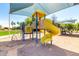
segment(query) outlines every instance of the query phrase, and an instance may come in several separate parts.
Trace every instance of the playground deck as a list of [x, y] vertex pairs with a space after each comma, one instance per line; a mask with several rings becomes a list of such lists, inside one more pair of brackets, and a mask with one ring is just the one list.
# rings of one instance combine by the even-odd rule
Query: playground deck
[[[79, 51], [78, 46], [77, 44], [76, 46], [76, 42], [78, 45], [79, 42], [78, 38], [73, 37], [73, 39], [71, 39], [72, 37], [65, 36], [67, 37], [63, 36], [58, 36], [54, 38], [53, 45], [47, 44], [46, 46], [42, 46], [39, 44], [36, 45], [35, 41], [29, 40], [29, 39], [25, 41], [24, 42], [20, 40], [12, 41], [0, 42], [0, 55], [9, 56], [79, 56], [79, 52], [78, 49]], [[78, 50], [76, 50], [77, 48]]]

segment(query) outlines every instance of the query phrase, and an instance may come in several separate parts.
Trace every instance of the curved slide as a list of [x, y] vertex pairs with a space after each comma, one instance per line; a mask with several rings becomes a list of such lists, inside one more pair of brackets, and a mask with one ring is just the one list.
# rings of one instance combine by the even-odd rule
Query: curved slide
[[44, 29], [46, 29], [48, 33], [44, 35], [41, 39], [41, 43], [43, 44], [48, 42], [52, 40], [52, 36], [54, 36], [60, 34], [60, 29], [54, 25], [53, 25], [51, 20], [49, 19], [45, 19], [43, 25], [44, 25]]

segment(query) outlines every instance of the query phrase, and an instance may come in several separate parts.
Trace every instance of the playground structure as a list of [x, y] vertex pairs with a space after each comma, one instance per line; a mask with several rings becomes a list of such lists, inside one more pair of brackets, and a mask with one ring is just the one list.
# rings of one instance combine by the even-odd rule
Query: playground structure
[[[45, 17], [47, 15], [42, 11], [41, 10], [37, 10], [32, 14], [32, 20], [34, 20], [32, 23], [33, 23], [26, 26], [25, 25], [23, 25], [22, 33], [23, 35], [22, 35], [22, 40], [25, 40], [24, 34], [30, 34], [30, 39], [31, 39], [31, 34], [32, 34], [32, 40], [34, 39], [36, 41], [37, 44], [39, 41], [40, 40], [41, 44], [45, 44], [45, 43], [48, 43], [49, 41], [52, 41], [52, 36], [58, 35], [60, 33], [60, 29], [55, 26], [55, 25], [53, 25], [52, 21], [50, 19], [48, 19]], [[35, 39], [33, 38], [33, 34], [34, 34], [34, 29], [36, 30], [36, 38]], [[44, 36], [42, 38], [40, 32], [43, 32], [44, 33]], [[38, 33], [40, 38], [38, 39]], [[35, 19], [35, 20], [34, 19]]]
[[[61, 10], [72, 6], [77, 5], [73, 3], [63, 3], [65, 4], [59, 3], [54, 3], [56, 4], [50, 3], [28, 3], [30, 4], [26, 3], [21, 4], [23, 3], [19, 4], [15, 3], [17, 4], [13, 3], [11, 3], [10, 6], [10, 14], [21, 15], [25, 16], [29, 16], [33, 19], [34, 19], [36, 20], [31, 23], [33, 24], [29, 24], [29, 25], [24, 27], [23, 25], [24, 28], [22, 32], [22, 39], [25, 40], [24, 34], [30, 34], [30, 40], [31, 38], [31, 33], [32, 35], [32, 39], [35, 39], [33, 38], [34, 30], [36, 30], [36, 36], [35, 40], [37, 44], [39, 39], [40, 39], [41, 43], [47, 43], [48, 41], [52, 41], [51, 38], [52, 40], [52, 36], [59, 34], [60, 31], [59, 28], [58, 28], [54, 25], [52, 23], [50, 19], [46, 19], [46, 15], [50, 15], [50, 14]], [[44, 35], [42, 38], [40, 32], [43, 32], [44, 34]], [[39, 35], [40, 38], [38, 38], [38, 33]], [[10, 18], [9, 20], [9, 25], [10, 23]], [[45, 12], [42, 12], [43, 11]], [[10, 25], [9, 26], [10, 28]]]
[[[27, 13], [32, 19], [32, 23], [31, 23], [27, 25], [23, 22], [22, 25], [22, 30], [21, 28], [22, 32], [22, 36], [21, 37], [18, 33], [13, 35], [14, 36], [11, 36], [13, 40], [13, 42], [9, 36], [1, 39], [3, 42], [0, 43], [0, 55], [10, 55], [25, 56], [25, 55], [28, 56], [26, 55], [32, 56], [30, 55], [34, 56], [32, 55], [36, 56], [34, 55], [41, 56], [56, 56], [63, 55], [61, 56], [65, 55], [64, 56], [68, 55], [66, 56], [70, 55], [68, 56], [72, 55], [70, 56], [75, 55], [79, 55], [79, 50], [78, 46], [79, 40], [78, 41], [79, 37], [75, 37], [69, 36], [60, 35], [58, 34], [60, 34], [60, 29], [56, 26], [55, 26], [51, 20], [52, 19], [46, 18], [47, 14], [48, 16], [49, 14], [45, 13], [48, 11], [48, 13], [50, 12], [51, 14], [52, 12], [50, 10], [52, 9], [55, 9], [50, 7], [50, 9], [49, 11], [47, 7], [46, 9], [43, 7], [42, 6], [43, 10], [40, 9], [42, 8], [33, 9], [35, 10], [32, 9], [33, 12], [29, 11], [32, 10], [26, 7], [25, 10], [27, 12], [24, 12], [24, 8], [20, 10], [22, 10], [22, 12], [19, 12], [19, 15], [23, 15], [27, 16]], [[53, 46], [52, 44], [51, 46], [49, 42], [51, 42], [51, 44], [53, 40]], [[60, 36], [53, 37], [56, 35], [58, 35]], [[17, 13], [16, 10], [14, 13]], [[18, 37], [16, 39], [15, 35], [16, 36]], [[60, 8], [58, 4], [59, 10]], [[19, 7], [18, 5], [15, 6]], [[59, 24], [54, 23], [57, 25]], [[13, 37], [15, 37], [15, 40], [14, 39]], [[52, 7], [54, 6], [52, 5], [51, 5]], [[30, 13], [31, 15], [31, 16], [29, 15]], [[47, 5], [48, 7], [48, 4], [46, 4]], [[67, 6], [69, 5], [68, 3]], [[13, 14], [13, 13], [9, 13], [12, 14]], [[46, 45], [41, 45], [44, 44]], [[64, 6], [63, 4], [62, 6]], [[43, 11], [45, 12], [41, 12]], [[27, 36], [28, 35], [30, 36]]]

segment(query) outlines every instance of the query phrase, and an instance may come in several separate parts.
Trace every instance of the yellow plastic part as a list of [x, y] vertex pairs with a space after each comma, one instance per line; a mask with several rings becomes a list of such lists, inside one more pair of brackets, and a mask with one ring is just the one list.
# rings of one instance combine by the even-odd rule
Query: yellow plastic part
[[60, 33], [60, 29], [54, 25], [53, 25], [51, 20], [49, 19], [45, 19], [44, 22], [44, 29], [46, 29], [49, 33], [44, 35], [41, 39], [41, 43], [43, 44], [48, 42], [52, 40], [52, 36], [58, 35]]
[[33, 13], [32, 16], [36, 16], [36, 12], [37, 14], [40, 18], [41, 18], [45, 16], [46, 15], [43, 11], [39, 10], [35, 10], [37, 11]]
[[30, 26], [26, 26], [28, 27], [25, 27], [25, 32], [28, 33], [32, 33], [32, 28]]

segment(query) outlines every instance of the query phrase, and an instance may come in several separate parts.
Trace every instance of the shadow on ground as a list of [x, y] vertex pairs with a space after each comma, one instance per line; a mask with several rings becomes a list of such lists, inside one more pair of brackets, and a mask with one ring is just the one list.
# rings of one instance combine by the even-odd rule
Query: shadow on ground
[[79, 34], [67, 34], [63, 35], [59, 35], [61, 36], [65, 36], [74, 37], [78, 37], [79, 39]]
[[[2, 42], [0, 42], [0, 55], [1, 55], [5, 56], [3, 55], [7, 56], [7, 55], [9, 56], [11, 53], [11, 55], [14, 56], [14, 53], [13, 55], [12, 54], [13, 52], [18, 51], [15, 53], [15, 55], [19, 56], [79, 56], [79, 53], [72, 52], [61, 48], [55, 45], [52, 45], [48, 44], [45, 46], [40, 45], [40, 43], [36, 44], [34, 40], [33, 41], [31, 40], [27, 40], [23, 42], [24, 41], [18, 40], [16, 41]], [[11, 52], [9, 53], [9, 52], [9, 51], [13, 51]], [[9, 55], [8, 54], [8, 53], [10, 54]], [[2, 48], [1, 49], [1, 47], [2, 47]], [[13, 50], [14, 49], [16, 50]]]

